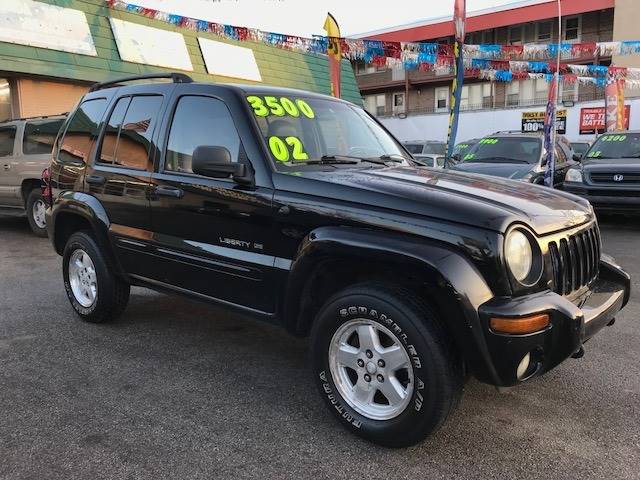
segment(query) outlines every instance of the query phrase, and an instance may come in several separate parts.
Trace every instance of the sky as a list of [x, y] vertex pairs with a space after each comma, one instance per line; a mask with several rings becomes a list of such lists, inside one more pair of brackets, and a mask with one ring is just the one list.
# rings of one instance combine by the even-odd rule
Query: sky
[[[452, 15], [454, 0], [223, 0], [219, 1], [205, 0], [125, 0], [134, 4], [167, 12], [220, 23], [242, 26], [280, 33], [309, 37], [313, 35], [324, 35], [323, 26], [328, 10], [332, 13], [340, 25], [342, 36], [350, 36], [397, 25], [415, 22], [420, 20]], [[520, 3], [516, 0], [467, 0], [467, 12], [515, 3]]]

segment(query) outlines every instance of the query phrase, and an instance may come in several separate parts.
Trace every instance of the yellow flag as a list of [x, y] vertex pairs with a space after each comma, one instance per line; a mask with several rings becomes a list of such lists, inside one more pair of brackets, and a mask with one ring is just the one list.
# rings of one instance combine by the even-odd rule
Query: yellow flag
[[328, 41], [327, 54], [329, 58], [329, 66], [331, 81], [331, 92], [333, 96], [340, 98], [340, 82], [341, 84], [340, 73], [341, 57], [340, 30], [337, 21], [329, 12], [323, 28], [327, 33]]

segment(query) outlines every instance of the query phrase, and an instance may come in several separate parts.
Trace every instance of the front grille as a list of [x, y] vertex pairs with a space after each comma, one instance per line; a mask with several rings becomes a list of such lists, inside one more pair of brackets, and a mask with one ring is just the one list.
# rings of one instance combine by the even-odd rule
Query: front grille
[[[605, 172], [600, 172], [596, 173], [591, 173], [590, 176], [592, 183], [602, 183], [625, 184], [636, 184], [640, 185], [640, 173], [635, 172], [631, 173]], [[622, 175], [622, 180], [616, 180], [617, 175]]]
[[599, 269], [600, 250], [601, 246], [599, 230], [596, 223], [584, 230], [549, 243], [549, 250], [553, 271], [554, 291], [561, 295], [567, 295], [582, 288], [598, 277]]

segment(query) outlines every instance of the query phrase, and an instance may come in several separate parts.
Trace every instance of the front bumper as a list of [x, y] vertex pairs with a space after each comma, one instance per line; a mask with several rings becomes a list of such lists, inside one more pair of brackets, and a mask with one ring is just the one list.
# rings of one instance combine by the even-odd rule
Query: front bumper
[[564, 191], [580, 196], [590, 201], [594, 208], [601, 211], [611, 211], [627, 213], [640, 213], [640, 189], [630, 189], [627, 187], [597, 187], [579, 183], [565, 182], [563, 186]]
[[[497, 386], [512, 386], [548, 371], [578, 351], [585, 342], [613, 320], [618, 311], [622, 309], [629, 299], [630, 291], [630, 277], [610, 257], [602, 256], [600, 263], [600, 276], [583, 292], [579, 292], [578, 298], [569, 299], [551, 291], [547, 291], [515, 298], [495, 298], [481, 305], [479, 309], [480, 320], [485, 332], [487, 347], [497, 378]], [[490, 328], [490, 317], [523, 317], [538, 313], [548, 313], [550, 317], [550, 325], [542, 331], [524, 335], [512, 335], [493, 332]], [[516, 372], [519, 364], [528, 353], [532, 362], [525, 375], [519, 379]]]

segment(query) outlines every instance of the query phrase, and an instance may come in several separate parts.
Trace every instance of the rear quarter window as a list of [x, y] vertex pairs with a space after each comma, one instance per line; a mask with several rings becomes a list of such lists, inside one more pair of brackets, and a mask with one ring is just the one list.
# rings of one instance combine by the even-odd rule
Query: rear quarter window
[[51, 153], [57, 135], [63, 122], [63, 119], [53, 119], [49, 120], [30, 121], [25, 124], [23, 139], [23, 155], [47, 154]]
[[14, 145], [16, 133], [16, 126], [9, 126], [1, 127], [0, 125], [0, 157], [9, 156], [13, 155]]
[[88, 160], [99, 129], [100, 122], [105, 112], [107, 105], [107, 100], [103, 97], [82, 102], [73, 115], [60, 142], [57, 156], [59, 161], [66, 163], [86, 163]]

